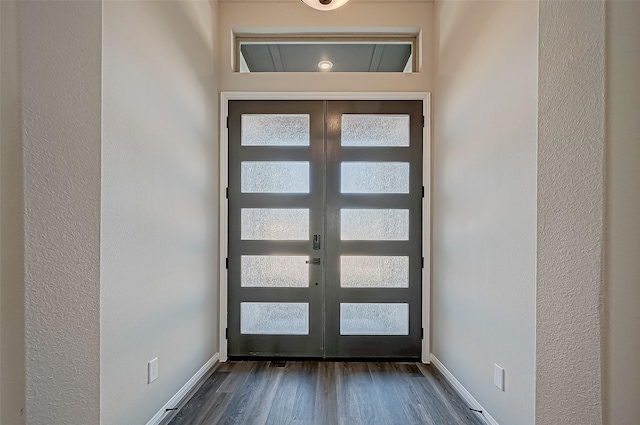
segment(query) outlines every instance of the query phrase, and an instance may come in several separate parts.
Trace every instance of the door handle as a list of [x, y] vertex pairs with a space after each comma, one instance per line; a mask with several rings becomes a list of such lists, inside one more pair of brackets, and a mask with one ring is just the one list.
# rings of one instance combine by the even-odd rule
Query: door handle
[[313, 259], [305, 261], [306, 264], [320, 265], [321, 263], [321, 259], [319, 258], [313, 258]]

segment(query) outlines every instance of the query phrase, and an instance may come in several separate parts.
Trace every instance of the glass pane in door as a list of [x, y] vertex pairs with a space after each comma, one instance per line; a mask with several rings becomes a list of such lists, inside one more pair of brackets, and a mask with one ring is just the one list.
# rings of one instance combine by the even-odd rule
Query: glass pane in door
[[240, 330], [241, 334], [295, 335], [305, 335], [309, 333], [309, 303], [285, 303], [263, 302], [242, 302], [240, 306]]
[[342, 126], [341, 145], [350, 147], [354, 146], [361, 147], [408, 147], [410, 144], [410, 118], [408, 115], [358, 114], [342, 114]]
[[309, 142], [310, 116], [305, 114], [243, 114], [241, 120], [241, 146], [309, 146]]
[[409, 163], [401, 162], [343, 162], [341, 165], [341, 193], [409, 193]]
[[241, 255], [241, 287], [266, 287], [270, 288], [303, 287], [308, 287], [309, 277], [309, 265], [305, 262], [310, 258], [307, 256], [277, 256], [255, 255]]
[[405, 209], [341, 209], [341, 240], [396, 240], [400, 241], [409, 239], [409, 210]]
[[259, 208], [241, 208], [241, 240], [309, 240], [309, 209], [281, 209]]
[[341, 287], [380, 288], [405, 288], [409, 286], [409, 256], [341, 256], [340, 277]]
[[268, 162], [248, 161], [241, 162], [241, 193], [309, 193], [309, 162], [296, 162], [290, 161], [284, 162], [272, 161]]
[[409, 305], [405, 303], [340, 303], [340, 335], [407, 335], [409, 330]]

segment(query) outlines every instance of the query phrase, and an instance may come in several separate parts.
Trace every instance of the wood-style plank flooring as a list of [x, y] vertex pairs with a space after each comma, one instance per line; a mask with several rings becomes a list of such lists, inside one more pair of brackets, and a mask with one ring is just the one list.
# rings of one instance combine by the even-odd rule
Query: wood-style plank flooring
[[483, 425], [477, 413], [471, 411], [436, 371], [428, 365], [412, 363], [298, 361], [275, 362], [260, 361], [222, 363], [171, 421], [169, 425], [289, 425], [400, 425], [417, 424], [440, 425]]

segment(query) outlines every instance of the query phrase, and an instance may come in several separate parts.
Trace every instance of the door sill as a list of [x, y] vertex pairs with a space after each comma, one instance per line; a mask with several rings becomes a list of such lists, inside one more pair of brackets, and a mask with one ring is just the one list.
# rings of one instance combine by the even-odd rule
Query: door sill
[[275, 362], [298, 361], [315, 361], [338, 362], [417, 362], [421, 362], [421, 358], [419, 357], [329, 357], [325, 358], [321, 357], [298, 357], [276, 356], [271, 355], [267, 356], [229, 356], [228, 361], [271, 361]]

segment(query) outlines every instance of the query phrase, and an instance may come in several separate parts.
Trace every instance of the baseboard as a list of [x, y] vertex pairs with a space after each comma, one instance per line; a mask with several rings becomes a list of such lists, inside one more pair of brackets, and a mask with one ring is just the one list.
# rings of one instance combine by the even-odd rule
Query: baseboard
[[193, 388], [212, 368], [219, 360], [219, 353], [215, 353], [212, 358], [208, 360], [170, 400], [148, 421], [146, 425], [159, 425], [162, 421], [170, 412], [167, 412], [166, 409], [172, 408], [178, 405]]
[[432, 352], [430, 356], [432, 364], [443, 376], [447, 381], [467, 404], [472, 408], [483, 412], [477, 415], [482, 418], [488, 425], [499, 425], [497, 421], [489, 414], [471, 394], [437, 358]]

